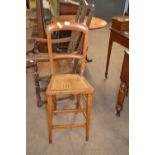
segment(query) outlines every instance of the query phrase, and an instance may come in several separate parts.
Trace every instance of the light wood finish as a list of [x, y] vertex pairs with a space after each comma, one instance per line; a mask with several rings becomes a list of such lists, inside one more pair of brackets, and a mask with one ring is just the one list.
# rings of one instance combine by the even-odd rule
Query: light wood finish
[[92, 95], [90, 94], [88, 94], [88, 103], [90, 104], [87, 104], [86, 118], [87, 121], [86, 122], [86, 140], [87, 142], [89, 138], [90, 126], [90, 116], [92, 108]]
[[[81, 24], [70, 24], [61, 23], [57, 24], [53, 24], [49, 25], [47, 29], [48, 51], [49, 58], [50, 62], [51, 72], [52, 76], [46, 91], [47, 96], [48, 100], [48, 123], [49, 143], [53, 142], [52, 141], [52, 130], [54, 129], [69, 128], [76, 128], [85, 127], [86, 133], [86, 141], [88, 141], [89, 137], [90, 119], [90, 115], [92, 106], [92, 102], [93, 88], [88, 82], [83, 75], [85, 67], [86, 60], [86, 54], [88, 43], [88, 29], [85, 25]], [[63, 54], [55, 54], [53, 53], [52, 42], [52, 37], [53, 32], [57, 31], [61, 31], [59, 30], [66, 30], [77, 31], [81, 33], [83, 33], [83, 40], [82, 51], [79, 53], [76, 52]], [[53, 118], [53, 114], [63, 114], [74, 113], [76, 114], [80, 112], [83, 112], [86, 117], [86, 124], [62, 125], [53, 125], [52, 122], [51, 118]], [[79, 74], [64, 74], [62, 73], [58, 74], [54, 72], [56, 65], [55, 67], [54, 61], [59, 59], [60, 60], [69, 59], [73, 60], [76, 59], [80, 60], [80, 70]], [[57, 99], [52, 100], [54, 96], [54, 98], [59, 95], [67, 95], [65, 94], [72, 95], [78, 96], [77, 97], [77, 104], [76, 109], [60, 110], [54, 110], [54, 108], [50, 108], [57, 104], [55, 103]], [[87, 96], [86, 108], [80, 107], [80, 95], [81, 95], [84, 94]]]
[[[82, 75], [84, 71], [85, 66], [85, 62], [86, 54], [88, 43], [87, 44], [88, 40], [88, 29], [85, 25], [81, 24], [70, 24], [72, 23], [66, 24], [65, 22], [63, 23], [50, 24], [47, 29], [48, 34], [47, 32], [48, 48], [48, 52], [49, 58], [51, 65], [51, 73], [53, 74], [54, 67], [53, 63], [54, 55], [52, 54], [53, 52], [53, 42], [51, 38], [52, 33], [55, 31], [60, 31], [60, 30], [62, 31], [67, 30], [74, 31], [78, 31], [84, 34], [84, 36], [82, 52], [80, 51], [79, 51], [82, 57], [82, 62], [80, 66], [80, 71], [81, 69], [80, 74]], [[69, 53], [64, 55], [62, 54], [58, 54], [61, 56], [65, 56], [66, 59], [68, 54], [68, 58], [72, 58], [73, 59], [75, 58], [73, 54], [69, 54]], [[76, 58], [79, 59], [81, 59], [81, 57]], [[74, 54], [74, 51], [73, 52]]]
[[[107, 22], [103, 19], [96, 17], [93, 16], [91, 20], [91, 22], [89, 28], [91, 30], [102, 28], [106, 26], [107, 24]], [[54, 22], [60, 21], [61, 22], [66, 22], [64, 21], [74, 23], [75, 21], [75, 17], [77, 16], [73, 15], [63, 15], [59, 16], [56, 16], [54, 20]], [[88, 16], [86, 16], [84, 20], [84, 23], [85, 25], [88, 18]]]
[[107, 24], [107, 22], [103, 19], [96, 17], [92, 17], [92, 21], [91, 21], [89, 29], [92, 30], [102, 28], [106, 26]]
[[51, 79], [46, 92], [47, 92], [47, 94], [51, 95], [55, 95], [59, 93], [60, 91], [63, 94], [76, 94], [83, 93], [81, 94], [86, 93], [93, 93], [93, 89], [86, 80], [83, 76], [76, 74], [78, 75], [74, 74], [65, 74], [61, 75], [57, 75], [51, 77], [53, 78]]
[[85, 127], [85, 124], [78, 124], [76, 125], [57, 125], [53, 126], [53, 129], [58, 129], [71, 128], [78, 128]]
[[48, 108], [47, 106], [48, 112], [48, 131], [49, 139], [49, 143], [53, 142], [52, 141], [52, 132], [51, 131], [53, 126], [51, 125], [52, 123], [53, 117], [52, 119], [53, 115], [53, 105], [52, 96], [48, 96]]
[[65, 54], [60, 54], [62, 55], [58, 54], [53, 54], [53, 59], [69, 59], [73, 58], [74, 59], [82, 59], [82, 56], [79, 54], [69, 54], [71, 55]]
[[75, 113], [84, 112], [87, 110], [83, 108], [84, 109], [77, 109], [79, 110], [74, 109], [64, 110], [58, 111], [54, 111], [53, 113], [55, 114], [60, 114], [69, 113], [73, 113], [77, 112]]

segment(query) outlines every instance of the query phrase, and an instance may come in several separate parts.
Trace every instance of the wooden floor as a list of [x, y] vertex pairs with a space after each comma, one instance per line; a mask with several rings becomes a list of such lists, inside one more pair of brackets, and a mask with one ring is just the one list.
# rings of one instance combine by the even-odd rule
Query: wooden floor
[[[121, 67], [123, 59], [123, 47], [115, 43], [112, 50], [111, 60], [109, 70], [109, 74], [108, 79], [105, 80], [104, 77], [108, 45], [109, 33], [109, 27], [105, 27], [105, 28], [89, 32], [89, 44], [88, 57], [93, 59], [93, 63], [88, 63], [86, 67], [85, 75], [88, 80], [94, 88], [95, 90], [93, 98], [93, 107], [91, 119], [91, 123], [90, 138], [89, 142], [85, 142], [85, 129], [74, 129], [54, 130], [53, 135], [53, 144], [48, 144], [47, 112], [47, 108], [46, 105], [40, 108], [37, 107], [32, 71], [30, 69], [27, 73], [27, 155], [94, 155], [129, 155], [129, 141], [129, 101], [127, 96], [125, 99], [124, 108], [120, 118], [115, 116], [115, 106], [117, 99], [117, 95], [120, 83], [120, 75]], [[83, 123], [84, 119], [82, 114], [69, 114], [67, 115], [58, 115], [54, 116], [54, 123], [60, 124], [71, 123]], [[57, 106], [59, 108], [67, 108], [66, 104]]]

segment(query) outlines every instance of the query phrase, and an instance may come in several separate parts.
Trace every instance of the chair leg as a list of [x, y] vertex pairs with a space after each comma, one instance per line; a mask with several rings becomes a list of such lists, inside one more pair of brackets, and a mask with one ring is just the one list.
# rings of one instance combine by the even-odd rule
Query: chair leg
[[79, 109], [80, 103], [80, 95], [77, 95], [77, 98], [76, 109]]
[[88, 94], [87, 104], [86, 115], [86, 141], [90, 140], [89, 139], [90, 123], [90, 117], [92, 106], [92, 94]]
[[37, 102], [38, 107], [41, 107], [42, 106], [42, 102], [40, 92], [41, 92], [39, 83], [39, 79], [38, 70], [37, 63], [35, 62], [33, 63], [34, 67], [34, 76], [35, 86], [36, 90]]
[[53, 105], [55, 111], [56, 109], [56, 96], [55, 94], [52, 98], [53, 100]]
[[52, 96], [48, 96], [47, 99], [48, 97], [48, 131], [49, 143], [52, 143], [52, 127], [53, 113], [53, 105]]

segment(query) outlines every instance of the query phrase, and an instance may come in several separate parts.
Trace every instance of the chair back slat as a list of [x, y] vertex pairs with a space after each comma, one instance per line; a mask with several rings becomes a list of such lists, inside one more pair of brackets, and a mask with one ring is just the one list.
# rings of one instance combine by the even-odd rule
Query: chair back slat
[[[81, 4], [80, 5], [76, 15], [75, 22], [80, 23], [84, 23], [89, 28], [91, 21], [94, 11], [95, 7], [94, 4], [91, 4], [86, 1], [87, 0], [82, 0]], [[80, 41], [83, 42], [82, 39], [83, 38], [81, 34], [82, 33], [76, 32], [73, 31], [71, 34], [71, 41], [69, 43], [68, 47], [68, 51], [69, 53], [75, 50], [76, 48], [76, 42]], [[79, 47], [76, 49], [81, 50], [82, 48], [81, 43], [79, 43]]]

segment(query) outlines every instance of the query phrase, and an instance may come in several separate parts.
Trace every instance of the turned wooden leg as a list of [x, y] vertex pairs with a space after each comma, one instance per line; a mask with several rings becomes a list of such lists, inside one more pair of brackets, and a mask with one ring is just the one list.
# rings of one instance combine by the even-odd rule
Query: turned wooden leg
[[34, 75], [35, 87], [36, 91], [37, 103], [38, 107], [41, 107], [43, 103], [42, 102], [40, 93], [41, 91], [39, 81], [39, 76], [38, 71], [37, 62], [33, 62], [34, 70]]
[[107, 57], [106, 68], [105, 74], [105, 78], [107, 78], [109, 65], [110, 57], [111, 56], [112, 44], [113, 42], [111, 38], [111, 36], [110, 34], [109, 44]]
[[47, 104], [48, 108], [47, 106], [48, 110], [48, 131], [49, 143], [52, 143], [52, 126], [53, 112], [53, 105], [52, 96], [48, 96], [47, 99], [48, 97], [48, 104], [47, 102], [48, 106]]
[[125, 83], [123, 81], [120, 86], [120, 87], [118, 95], [117, 103], [116, 108], [116, 115], [119, 116], [120, 116], [120, 113], [123, 107], [123, 103], [127, 92], [127, 87]]
[[90, 125], [90, 118], [92, 106], [92, 94], [88, 94], [87, 106], [86, 113], [86, 141], [90, 140], [89, 139]]

